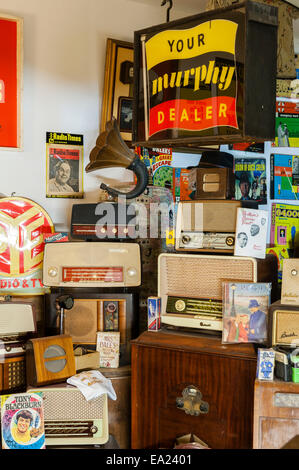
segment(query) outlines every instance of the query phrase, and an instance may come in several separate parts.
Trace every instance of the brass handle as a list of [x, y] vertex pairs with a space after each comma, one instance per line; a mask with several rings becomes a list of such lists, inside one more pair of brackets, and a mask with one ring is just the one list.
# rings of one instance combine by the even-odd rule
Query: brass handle
[[209, 404], [202, 400], [202, 394], [199, 389], [192, 385], [185, 387], [182, 393], [182, 397], [176, 398], [176, 404], [177, 408], [184, 410], [186, 414], [194, 416], [198, 416], [201, 414], [207, 414], [209, 411]]

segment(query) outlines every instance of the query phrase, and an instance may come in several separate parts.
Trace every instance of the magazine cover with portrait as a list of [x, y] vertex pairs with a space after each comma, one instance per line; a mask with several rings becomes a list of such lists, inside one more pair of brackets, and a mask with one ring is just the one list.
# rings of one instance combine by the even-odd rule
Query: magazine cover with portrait
[[251, 283], [223, 282], [223, 320], [222, 343], [264, 343], [267, 339], [267, 325], [268, 311], [270, 303], [271, 283]]
[[3, 449], [45, 449], [45, 439], [42, 392], [35, 392], [33, 393], [25, 393], [6, 395], [1, 396], [1, 423], [2, 445]]
[[83, 198], [83, 180], [82, 176], [83, 160], [83, 135], [67, 134], [63, 133], [47, 132], [46, 154], [47, 162], [46, 196], [51, 197], [78, 198]]

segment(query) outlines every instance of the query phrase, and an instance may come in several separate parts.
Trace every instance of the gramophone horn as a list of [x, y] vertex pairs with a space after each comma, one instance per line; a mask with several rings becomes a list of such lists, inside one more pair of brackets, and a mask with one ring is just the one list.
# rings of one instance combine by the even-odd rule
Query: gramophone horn
[[106, 190], [110, 195], [115, 196], [122, 195], [129, 199], [135, 198], [136, 197], [143, 193], [148, 183], [148, 173], [145, 164], [141, 161], [139, 157], [132, 152], [123, 140], [120, 134], [117, 123], [115, 118], [112, 118], [106, 125], [106, 130], [100, 134], [96, 141], [96, 145], [90, 153], [90, 161], [84, 170], [87, 172], [91, 172], [98, 169], [113, 167], [122, 167], [134, 172], [137, 178], [137, 182], [134, 189], [127, 193], [123, 193], [115, 189], [109, 187], [103, 183], [100, 186], [100, 188]]

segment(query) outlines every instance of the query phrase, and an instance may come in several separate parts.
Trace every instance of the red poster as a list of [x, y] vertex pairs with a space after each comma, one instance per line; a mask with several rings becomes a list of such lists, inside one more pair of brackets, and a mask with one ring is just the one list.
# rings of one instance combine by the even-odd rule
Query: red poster
[[19, 126], [20, 102], [20, 60], [21, 28], [21, 20], [14, 18], [0, 18], [0, 55], [1, 59], [0, 78], [0, 147], [11, 147], [15, 148], [20, 147], [20, 130]]

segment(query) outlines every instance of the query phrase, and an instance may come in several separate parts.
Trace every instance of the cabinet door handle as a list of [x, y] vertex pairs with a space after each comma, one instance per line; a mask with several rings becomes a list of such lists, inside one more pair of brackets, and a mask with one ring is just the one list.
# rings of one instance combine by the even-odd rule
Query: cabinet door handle
[[192, 385], [185, 388], [182, 392], [182, 396], [177, 398], [176, 399], [176, 404], [177, 408], [184, 410], [186, 414], [194, 416], [198, 416], [201, 414], [207, 414], [209, 411], [209, 404], [202, 400], [202, 394], [199, 389]]

